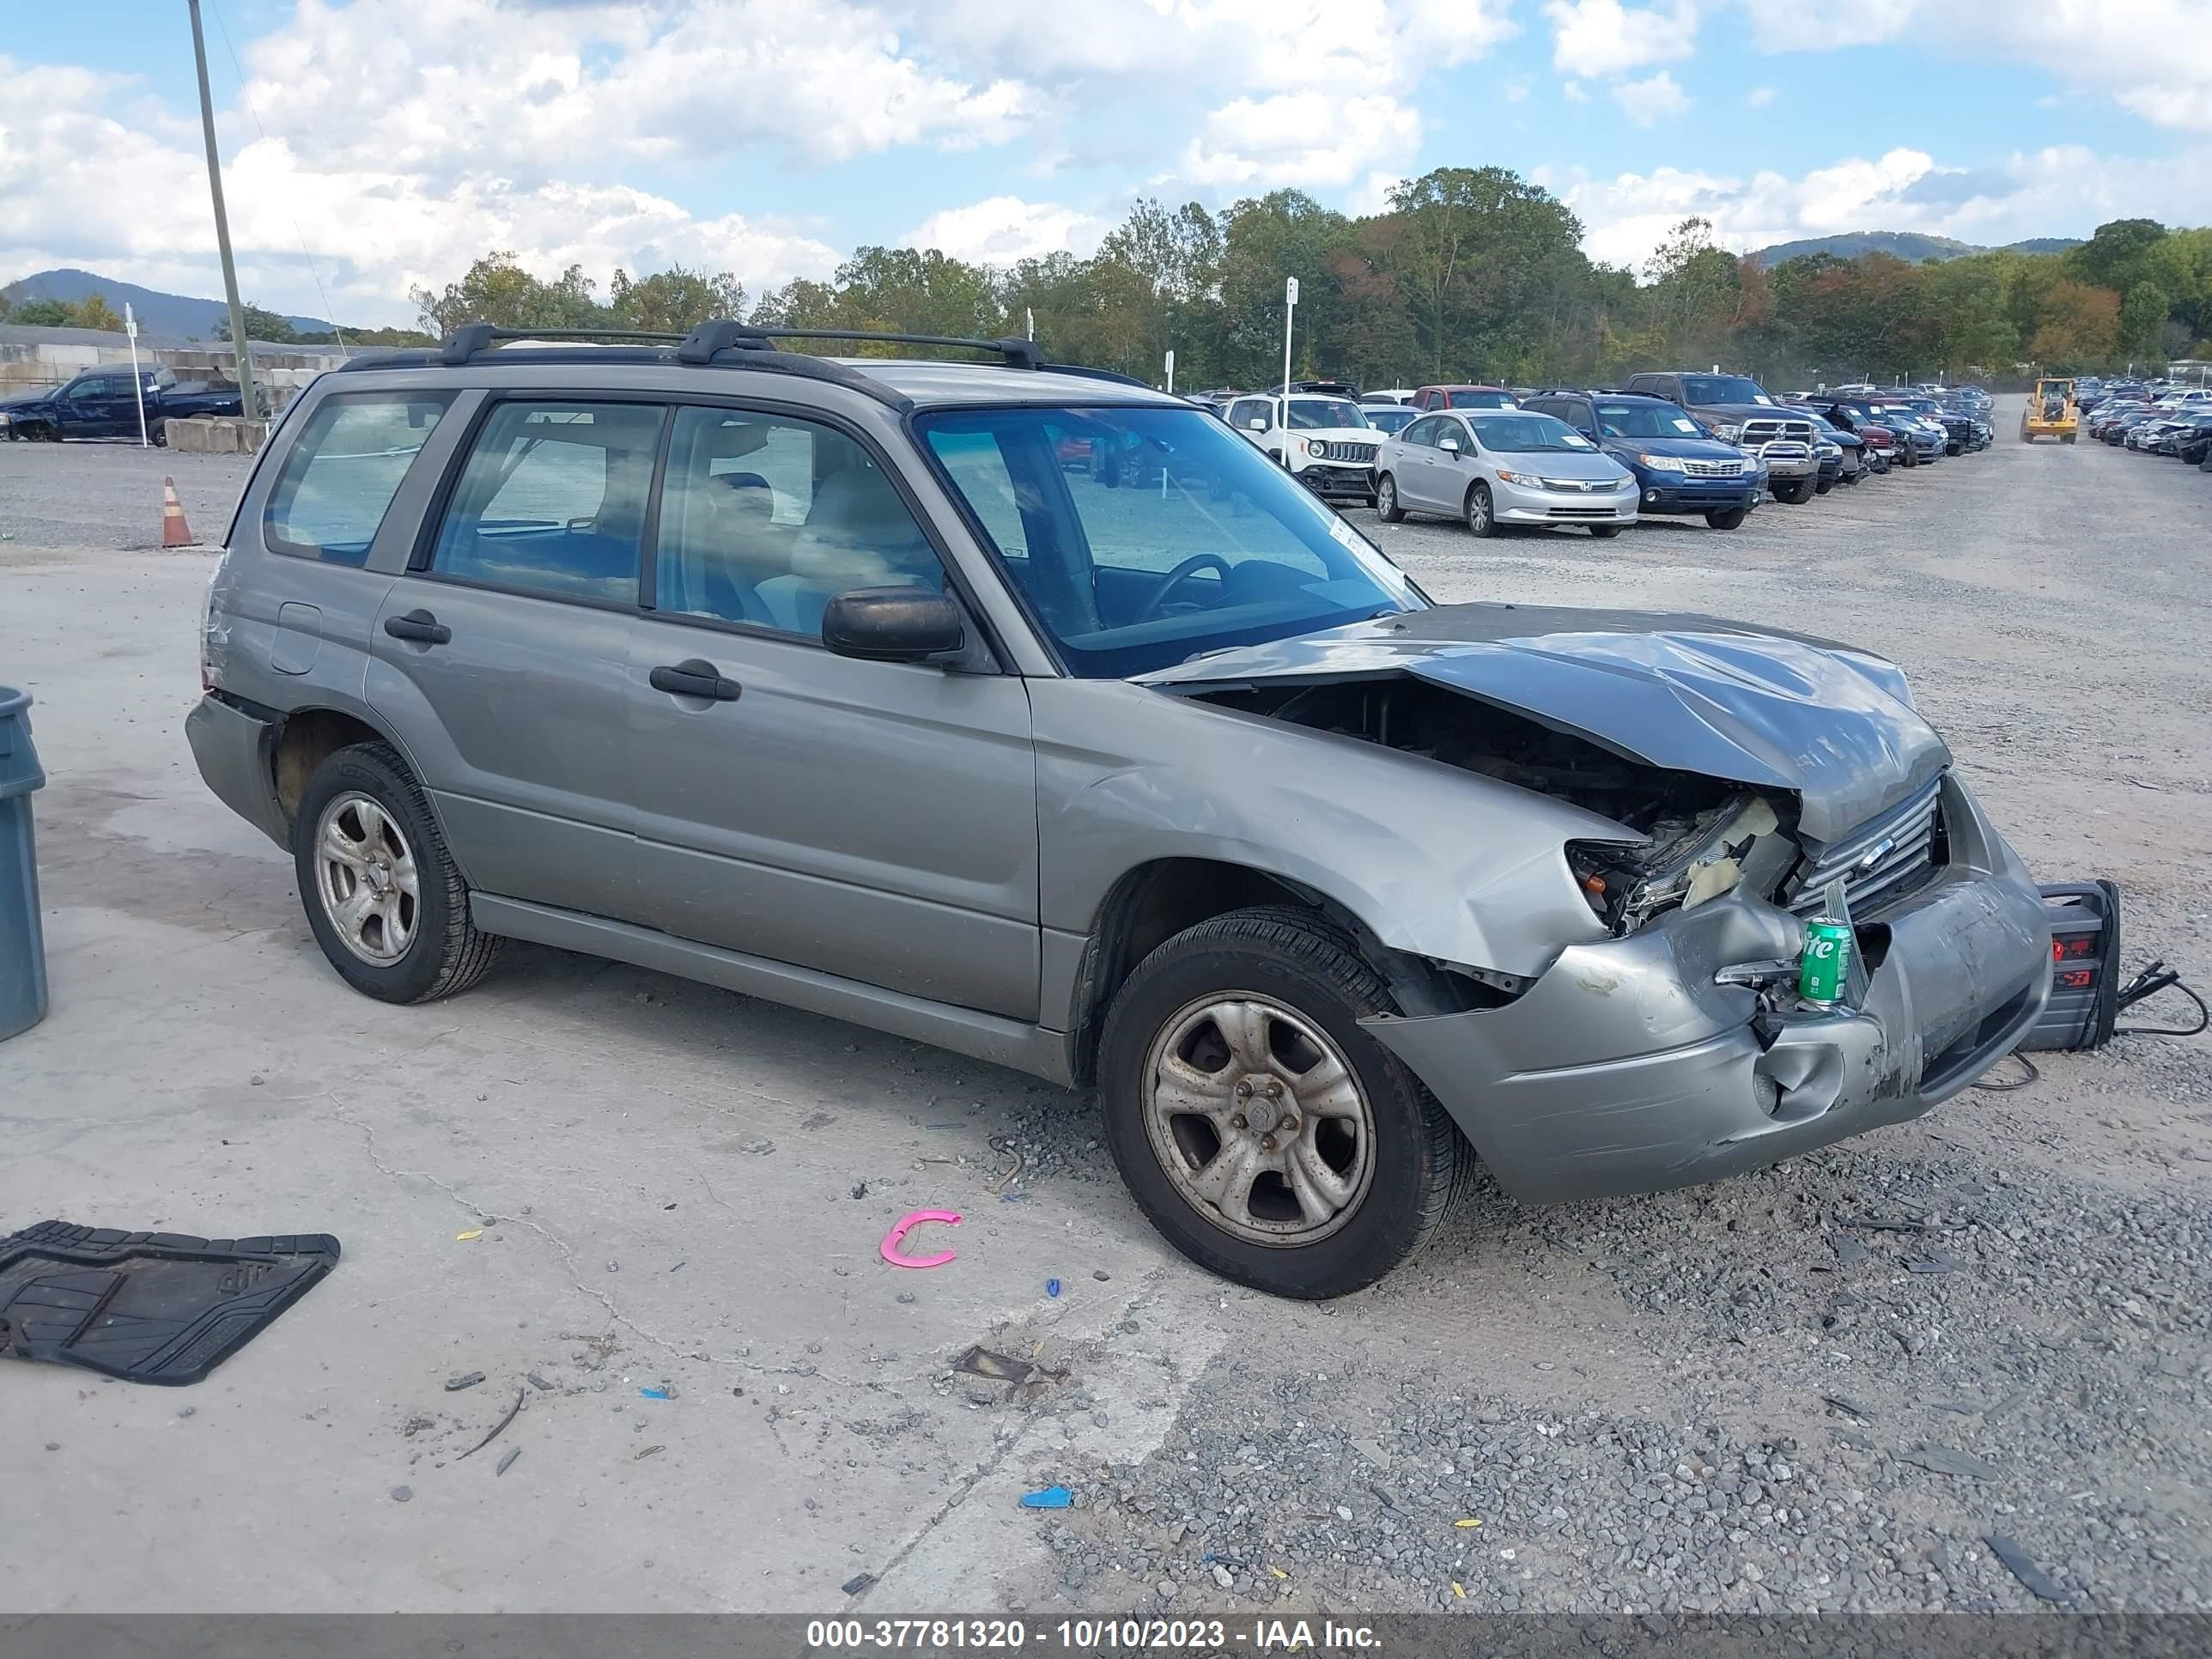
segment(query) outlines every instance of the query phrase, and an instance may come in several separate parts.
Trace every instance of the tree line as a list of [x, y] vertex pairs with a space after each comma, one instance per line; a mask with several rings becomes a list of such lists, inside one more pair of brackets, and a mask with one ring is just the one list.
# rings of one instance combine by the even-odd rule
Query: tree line
[[[2001, 374], [2018, 363], [2065, 373], [2212, 352], [2212, 230], [2172, 228], [2146, 218], [2114, 221], [2064, 252], [1993, 252], [1914, 264], [1885, 253], [1802, 256], [1768, 268], [1717, 246], [1708, 221], [1684, 219], [1639, 270], [1592, 261], [1581, 251], [1582, 225], [1564, 202], [1507, 169], [1444, 167], [1397, 185], [1381, 213], [1347, 216], [1293, 189], [1239, 201], [1220, 210], [1141, 199], [1089, 258], [1058, 252], [994, 269], [929, 249], [863, 246], [826, 281], [800, 278], [753, 297], [731, 274], [673, 267], [636, 277], [618, 268], [605, 295], [578, 265], [548, 281], [494, 250], [441, 289], [413, 289], [422, 330], [348, 333], [349, 343], [428, 340], [473, 319], [514, 328], [681, 330], [720, 316], [796, 328], [866, 329], [990, 337], [1033, 333], [1048, 356], [1158, 380], [1173, 349], [1179, 388], [1266, 386], [1281, 375], [1284, 278], [1300, 279], [1292, 365], [1298, 377], [1342, 376], [1370, 386], [1469, 380], [1516, 384], [1609, 384], [1640, 369], [1719, 363], [1784, 386], [1870, 376]], [[252, 337], [305, 339], [269, 313], [248, 308]]]

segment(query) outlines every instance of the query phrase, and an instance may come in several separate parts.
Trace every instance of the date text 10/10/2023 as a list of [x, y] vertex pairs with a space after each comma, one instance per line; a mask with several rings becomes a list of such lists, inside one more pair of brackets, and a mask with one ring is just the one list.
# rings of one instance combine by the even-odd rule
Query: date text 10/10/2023
[[1006, 1650], [1169, 1652], [1373, 1650], [1381, 1639], [1370, 1626], [1302, 1620], [1261, 1620], [1235, 1629], [1224, 1620], [1093, 1619], [1066, 1620], [1032, 1629], [1018, 1619], [894, 1618], [810, 1620], [806, 1629], [807, 1646], [818, 1650]]

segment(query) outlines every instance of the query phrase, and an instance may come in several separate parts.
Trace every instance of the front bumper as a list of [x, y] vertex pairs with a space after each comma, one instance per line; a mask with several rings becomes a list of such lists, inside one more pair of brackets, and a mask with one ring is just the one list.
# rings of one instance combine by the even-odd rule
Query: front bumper
[[276, 795], [274, 758], [277, 722], [255, 715], [212, 693], [204, 695], [186, 717], [185, 732], [204, 781], [217, 798], [281, 847], [289, 848], [289, 821]]
[[1696, 478], [1654, 471], [1640, 477], [1639, 511], [1656, 514], [1701, 514], [1711, 512], [1756, 507], [1763, 495], [1756, 474], [1748, 471], [1735, 478]]
[[1363, 1023], [1432, 1091], [1507, 1192], [1528, 1203], [1657, 1191], [1735, 1174], [1923, 1113], [1966, 1086], [2020, 1040], [2049, 997], [2051, 945], [2045, 907], [2027, 872], [1955, 778], [1942, 793], [1950, 860], [1936, 878], [1893, 906], [1855, 919], [1871, 973], [1859, 1007], [1765, 1014], [1752, 989], [1713, 982], [1723, 966], [1796, 957], [1804, 925], [1779, 908], [1738, 893], [1664, 918], [1627, 937], [1569, 947], [1528, 993], [1506, 1006], [1418, 1018], [1376, 1017]]
[[1638, 514], [1639, 495], [1631, 480], [1618, 489], [1601, 492], [1564, 492], [1500, 483], [1493, 486], [1494, 518], [1499, 522], [1520, 524], [1632, 524]]
[[1299, 468], [1293, 475], [1301, 484], [1316, 494], [1328, 499], [1351, 498], [1370, 500], [1376, 493], [1376, 472], [1369, 466], [1346, 464], [1310, 462]]

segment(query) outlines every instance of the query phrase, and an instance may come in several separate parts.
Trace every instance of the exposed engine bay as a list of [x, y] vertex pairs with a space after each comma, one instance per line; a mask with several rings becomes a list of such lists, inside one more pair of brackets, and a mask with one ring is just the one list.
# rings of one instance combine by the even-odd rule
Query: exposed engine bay
[[1300, 684], [1267, 683], [1215, 687], [1196, 694], [1199, 699], [1414, 754], [1582, 806], [1649, 839], [1642, 842], [1584, 841], [1569, 844], [1568, 858], [1591, 908], [1618, 934], [1627, 934], [1667, 910], [1698, 905], [1741, 887], [1763, 898], [1773, 897], [1800, 858], [1794, 799], [1724, 780], [1642, 763], [1515, 713], [1407, 675]]

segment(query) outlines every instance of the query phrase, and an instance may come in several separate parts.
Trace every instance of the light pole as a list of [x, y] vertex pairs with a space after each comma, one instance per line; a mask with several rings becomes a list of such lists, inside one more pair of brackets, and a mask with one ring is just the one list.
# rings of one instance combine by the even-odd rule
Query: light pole
[[1285, 325], [1283, 378], [1278, 424], [1284, 433], [1284, 463], [1288, 465], [1287, 403], [1290, 389], [1294, 313], [1299, 291], [1298, 280], [1291, 276], [1285, 282]]
[[256, 419], [259, 404], [252, 380], [244, 310], [240, 297], [228, 225], [198, 0], [188, 0], [214, 216], [235, 357], [243, 418]]

